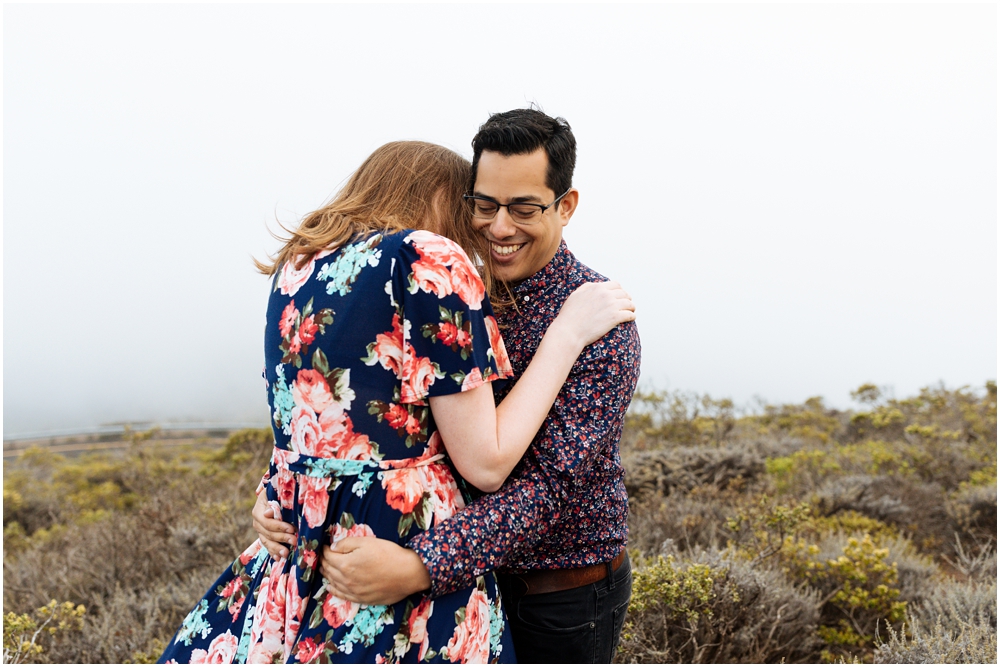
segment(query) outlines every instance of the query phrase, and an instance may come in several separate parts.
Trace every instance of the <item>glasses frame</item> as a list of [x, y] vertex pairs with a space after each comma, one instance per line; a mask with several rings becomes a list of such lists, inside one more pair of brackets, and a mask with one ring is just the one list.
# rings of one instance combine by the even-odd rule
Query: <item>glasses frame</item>
[[[513, 202], [506, 204], [502, 204], [491, 198], [470, 194], [465, 194], [461, 197], [466, 201], [471, 203], [477, 200], [489, 202], [496, 205], [498, 207], [495, 213], [491, 216], [487, 218], [478, 216], [473, 211], [473, 217], [482, 220], [494, 220], [499, 213], [500, 208], [507, 208], [508, 214], [515, 223], [525, 225], [537, 224], [541, 217], [547, 210], [555, 205], [572, 191], [572, 187], [565, 192], [557, 197], [549, 205], [542, 205], [529, 202]], [[513, 206], [529, 206], [537, 208], [539, 213], [536, 217], [533, 213], [531, 220], [522, 220], [512, 213], [510, 207]]]

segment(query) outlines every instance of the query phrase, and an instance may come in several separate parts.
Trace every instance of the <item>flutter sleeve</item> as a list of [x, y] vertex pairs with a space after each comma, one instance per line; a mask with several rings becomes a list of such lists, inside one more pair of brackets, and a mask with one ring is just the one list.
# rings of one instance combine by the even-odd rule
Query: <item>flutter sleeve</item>
[[510, 377], [512, 371], [504, 345], [481, 279], [466, 253], [453, 241], [427, 231], [414, 231], [407, 236], [400, 248], [388, 290], [397, 308], [396, 324], [402, 332], [401, 366], [399, 375], [401, 382], [400, 398], [402, 403], [420, 403], [429, 397], [471, 390], [487, 382]]

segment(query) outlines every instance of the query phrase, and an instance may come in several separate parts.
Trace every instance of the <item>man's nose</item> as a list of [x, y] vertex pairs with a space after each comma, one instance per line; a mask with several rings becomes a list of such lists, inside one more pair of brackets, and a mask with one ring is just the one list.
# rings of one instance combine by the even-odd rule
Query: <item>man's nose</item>
[[490, 224], [490, 232], [493, 237], [499, 240], [513, 236], [517, 233], [517, 229], [506, 207], [501, 207], [493, 220]]

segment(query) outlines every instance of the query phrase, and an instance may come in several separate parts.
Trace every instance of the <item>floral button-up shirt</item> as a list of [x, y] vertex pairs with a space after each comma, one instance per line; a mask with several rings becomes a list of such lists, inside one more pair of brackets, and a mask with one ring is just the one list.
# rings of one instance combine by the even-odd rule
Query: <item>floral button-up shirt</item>
[[[626, 547], [628, 504], [618, 446], [626, 412], [639, 379], [640, 341], [634, 322], [621, 324], [582, 352], [531, 447], [500, 490], [480, 498], [452, 518], [413, 538], [407, 545], [420, 555], [432, 578], [432, 598], [467, 585], [479, 575], [492, 570], [520, 571], [573, 568], [611, 561]], [[509, 308], [497, 316], [515, 376], [511, 382], [494, 382], [497, 401], [501, 400], [524, 373], [546, 331], [571, 293], [583, 283], [608, 280], [576, 260], [563, 241], [551, 262], [514, 288], [517, 309]]]

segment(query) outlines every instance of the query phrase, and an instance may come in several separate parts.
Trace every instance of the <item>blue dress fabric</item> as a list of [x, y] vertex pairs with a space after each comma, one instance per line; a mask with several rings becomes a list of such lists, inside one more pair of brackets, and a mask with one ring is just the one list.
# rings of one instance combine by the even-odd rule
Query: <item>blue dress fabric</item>
[[391, 606], [361, 605], [337, 598], [329, 591], [318, 567], [319, 549], [347, 537], [375, 536], [403, 543], [461, 511], [465, 505], [428, 406], [428, 397], [465, 391], [511, 376], [510, 364], [483, 285], [467, 255], [454, 242], [426, 231], [373, 234], [278, 269], [269, 301], [265, 334], [265, 371], [275, 444], [270, 466], [258, 490], [285, 521], [297, 527], [297, 541], [287, 558], [274, 560], [257, 540], [232, 563], [187, 617], [161, 657], [160, 663], [514, 662], [514, 653], [493, 574], [479, 576], [473, 585], [434, 599], [418, 594]]

